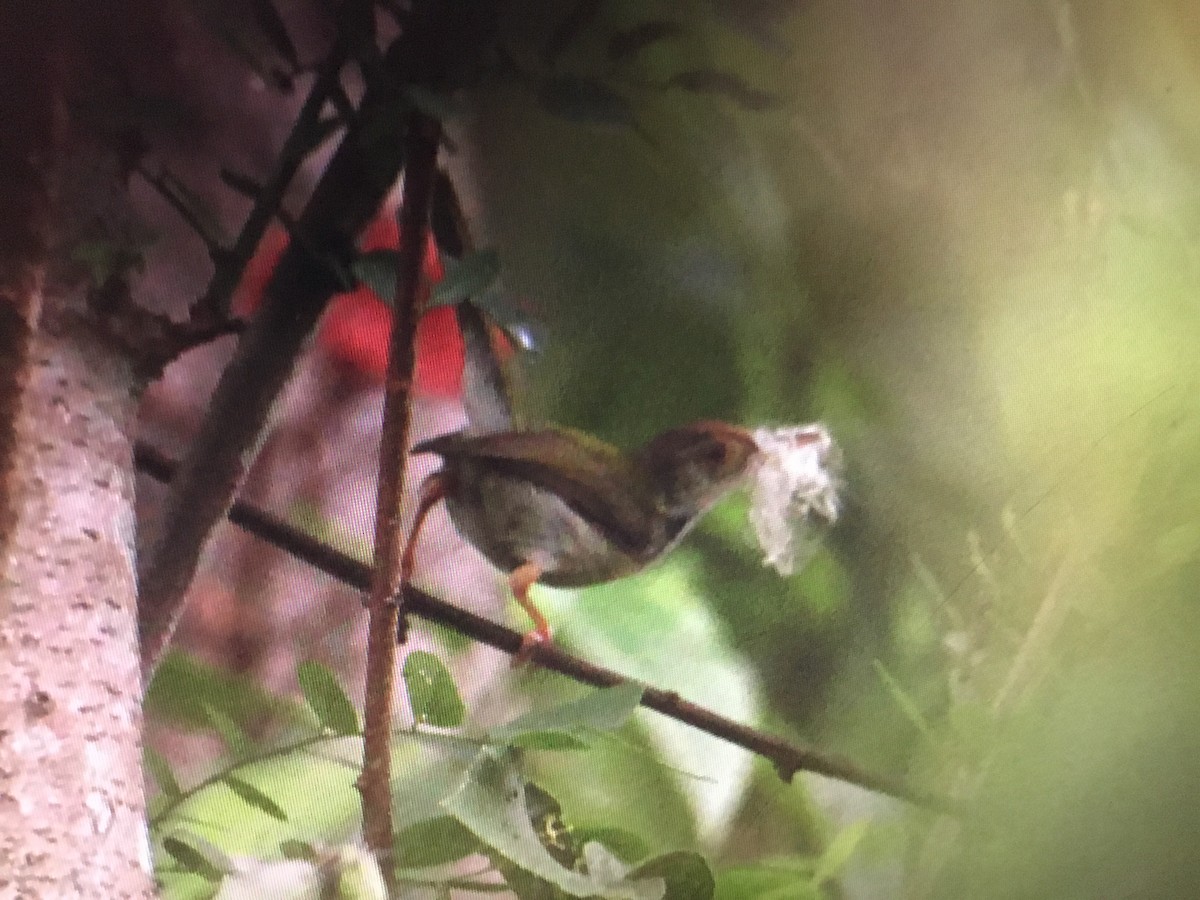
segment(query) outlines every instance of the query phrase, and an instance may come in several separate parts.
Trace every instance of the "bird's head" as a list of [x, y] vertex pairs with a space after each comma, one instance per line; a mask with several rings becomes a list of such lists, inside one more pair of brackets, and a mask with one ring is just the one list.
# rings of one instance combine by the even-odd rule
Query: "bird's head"
[[671, 516], [696, 516], [708, 509], [730, 491], [742, 483], [759, 449], [750, 431], [717, 421], [701, 421], [660, 433], [637, 451], [636, 458], [651, 487], [657, 508]]

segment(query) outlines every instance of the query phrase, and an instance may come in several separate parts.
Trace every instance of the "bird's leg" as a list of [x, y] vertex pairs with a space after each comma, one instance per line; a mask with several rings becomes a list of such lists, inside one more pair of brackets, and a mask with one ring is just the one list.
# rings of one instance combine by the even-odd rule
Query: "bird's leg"
[[402, 588], [410, 582], [414, 569], [417, 538], [427, 516], [434, 505], [446, 496], [448, 485], [448, 478], [444, 473], [439, 471], [426, 478], [421, 487], [418, 507], [410, 533], [401, 559], [400, 572], [400, 584]]
[[535, 629], [525, 634], [518, 651], [511, 662], [515, 668], [527, 662], [534, 648], [539, 645], [551, 642], [552, 638], [549, 624], [528, 595], [530, 588], [542, 576], [542, 568], [533, 562], [526, 562], [515, 569], [508, 577], [509, 584], [513, 594], [517, 601], [535, 623]]

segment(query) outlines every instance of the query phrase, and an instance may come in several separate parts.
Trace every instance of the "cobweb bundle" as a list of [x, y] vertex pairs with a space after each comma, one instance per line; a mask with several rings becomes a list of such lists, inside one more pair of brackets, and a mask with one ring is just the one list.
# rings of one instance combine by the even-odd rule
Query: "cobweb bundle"
[[840, 451], [823, 424], [809, 424], [800, 426], [756, 429], [753, 437], [760, 450], [752, 472], [750, 520], [764, 555], [764, 562], [786, 577], [801, 568], [815, 549], [821, 531], [836, 520], [839, 510], [839, 483]]

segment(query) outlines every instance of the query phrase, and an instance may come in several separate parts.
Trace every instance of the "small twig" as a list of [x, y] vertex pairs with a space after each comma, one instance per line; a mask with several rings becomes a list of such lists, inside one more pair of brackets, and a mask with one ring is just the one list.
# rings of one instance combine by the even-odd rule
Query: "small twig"
[[344, 40], [339, 39], [321, 64], [316, 79], [280, 152], [275, 170], [259, 190], [254, 204], [231, 248], [215, 257], [216, 269], [205, 292], [191, 307], [192, 318], [222, 319], [228, 315], [232, 295], [242, 277], [242, 273], [280, 206], [284, 194], [314, 143], [314, 135], [323, 133], [321, 114], [327, 100], [341, 91], [339, 76], [347, 58]]
[[146, 166], [139, 162], [132, 168], [147, 184], [151, 186], [201, 240], [212, 258], [217, 259], [223, 253], [222, 240], [211, 217], [203, 215], [196, 201], [194, 193], [176, 176], [163, 167], [157, 172], [152, 171]]
[[394, 602], [400, 581], [402, 546], [400, 513], [411, 412], [411, 390], [415, 365], [415, 340], [423, 262], [427, 238], [430, 203], [441, 129], [438, 121], [415, 111], [409, 114], [403, 198], [399, 216], [399, 260], [397, 268], [396, 313], [391, 336], [380, 445], [373, 574], [369, 599], [364, 716], [364, 766], [356, 784], [363, 800], [364, 840], [382, 864], [385, 881], [394, 889], [395, 867], [385, 862], [392, 859], [393, 829], [391, 810], [391, 717], [394, 688], [397, 635], [402, 639], [406, 629], [404, 605]]
[[1001, 716], [1011, 711], [1023, 693], [1035, 679], [1037, 665], [1052, 659], [1050, 649], [1054, 641], [1058, 637], [1071, 606], [1070, 599], [1064, 597], [1063, 587], [1068, 574], [1073, 574], [1074, 559], [1069, 555], [1058, 567], [1020, 644], [1002, 684], [992, 701], [992, 710], [995, 715]]
[[439, 251], [457, 259], [465, 256], [475, 249], [474, 244], [458, 192], [453, 180], [448, 172], [443, 168], [438, 171], [434, 187], [431, 209], [431, 226]]
[[241, 320], [176, 322], [169, 317], [140, 307], [133, 299], [128, 281], [122, 274], [114, 274], [103, 283], [90, 288], [87, 295], [88, 310], [94, 318], [93, 327], [99, 328], [109, 340], [116, 342], [132, 362], [135, 373], [146, 382], [158, 377], [166, 365], [188, 350], [227, 335], [239, 333], [244, 328]]
[[[958, 814], [959, 804], [950, 798], [862, 768], [846, 758], [759, 731], [680, 698], [677, 693], [646, 686], [641, 705], [768, 759], [787, 782], [799, 771], [815, 772], [947, 814]], [[234, 503], [228, 517], [235, 525], [355, 589], [365, 592], [371, 588], [371, 567], [301, 531], [281, 519], [245, 503]], [[522, 634], [408, 585], [404, 592], [404, 607], [413, 614], [506, 653], [514, 654], [522, 647]], [[629, 681], [619, 674], [566, 653], [550, 643], [535, 646], [530, 657], [536, 664], [584, 684], [605, 687]], [[137, 467], [158, 480], [169, 481], [177, 464], [146, 444], [138, 444], [134, 450]]]

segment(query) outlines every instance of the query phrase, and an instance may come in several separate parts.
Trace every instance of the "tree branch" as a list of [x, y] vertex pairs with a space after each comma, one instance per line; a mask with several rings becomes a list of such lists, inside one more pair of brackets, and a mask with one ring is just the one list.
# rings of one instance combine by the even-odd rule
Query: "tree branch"
[[[782, 779], [789, 782], [799, 770], [831, 777], [942, 813], [959, 814], [961, 805], [954, 799], [863, 768], [847, 758], [762, 732], [682, 699], [677, 693], [646, 686], [641, 705], [761, 756], [773, 764]], [[372, 568], [248, 503], [234, 503], [228, 515], [233, 524], [361, 592], [370, 590]], [[409, 585], [404, 592], [404, 606], [411, 613], [511, 655], [520, 649], [523, 635]], [[566, 653], [552, 644], [537, 645], [530, 655], [532, 662], [584, 684], [605, 688], [629, 680], [619, 674]], [[154, 449], [140, 443], [136, 449], [137, 467], [158, 480], [169, 481], [177, 464]]]
[[362, 799], [365, 843], [381, 862], [385, 881], [394, 888], [393, 827], [391, 812], [391, 719], [397, 642], [407, 632], [405, 609], [394, 601], [399, 583], [402, 548], [400, 505], [404, 490], [404, 466], [409, 440], [411, 393], [415, 363], [415, 338], [430, 207], [441, 128], [437, 121], [415, 110], [409, 114], [403, 199], [399, 215], [399, 260], [397, 268], [396, 314], [392, 329], [380, 444], [373, 574], [369, 599], [364, 720], [364, 766], [357, 783]]

